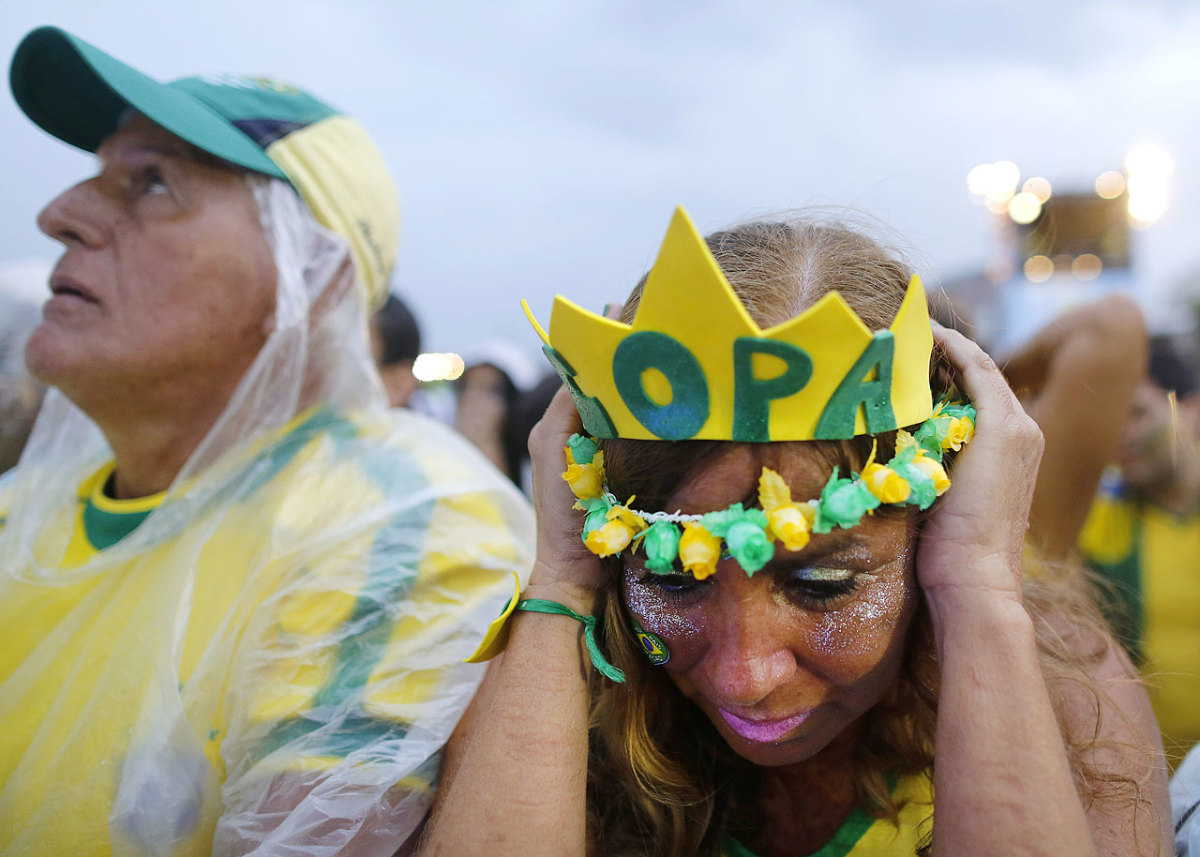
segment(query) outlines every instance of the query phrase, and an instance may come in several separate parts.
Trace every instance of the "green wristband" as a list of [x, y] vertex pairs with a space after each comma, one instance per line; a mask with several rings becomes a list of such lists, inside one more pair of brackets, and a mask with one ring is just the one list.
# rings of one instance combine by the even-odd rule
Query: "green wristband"
[[561, 603], [543, 599], [523, 599], [517, 603], [515, 610], [521, 611], [561, 615], [573, 618], [581, 622], [584, 627], [584, 638], [593, 666], [604, 676], [617, 683], [624, 683], [625, 677], [623, 672], [609, 663], [600, 650], [595, 639], [595, 628], [598, 617], [581, 615]]

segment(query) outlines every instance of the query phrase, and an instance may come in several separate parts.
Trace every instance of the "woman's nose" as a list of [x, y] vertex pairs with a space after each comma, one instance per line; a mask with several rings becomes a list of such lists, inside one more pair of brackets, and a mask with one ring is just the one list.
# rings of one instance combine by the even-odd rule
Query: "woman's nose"
[[90, 180], [70, 188], [51, 201], [38, 215], [37, 222], [39, 229], [48, 236], [67, 246], [78, 245], [92, 249], [103, 243], [106, 234], [102, 216], [102, 202]]
[[798, 667], [792, 644], [792, 630], [769, 596], [760, 593], [735, 601], [723, 613], [715, 644], [710, 650], [710, 679], [727, 702], [749, 707], [757, 704], [794, 676]]

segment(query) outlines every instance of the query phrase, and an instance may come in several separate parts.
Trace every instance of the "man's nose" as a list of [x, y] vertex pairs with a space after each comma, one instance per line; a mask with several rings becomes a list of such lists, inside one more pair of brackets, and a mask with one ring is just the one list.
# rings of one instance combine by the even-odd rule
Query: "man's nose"
[[68, 247], [76, 245], [91, 248], [99, 246], [104, 242], [107, 232], [103, 224], [103, 202], [90, 180], [70, 188], [51, 201], [40, 213], [37, 219], [39, 230]]
[[721, 617], [715, 646], [710, 651], [710, 676], [715, 686], [727, 702], [749, 707], [756, 705], [796, 674], [798, 666], [792, 644], [795, 632], [777, 604], [766, 593], [757, 593], [730, 604]]

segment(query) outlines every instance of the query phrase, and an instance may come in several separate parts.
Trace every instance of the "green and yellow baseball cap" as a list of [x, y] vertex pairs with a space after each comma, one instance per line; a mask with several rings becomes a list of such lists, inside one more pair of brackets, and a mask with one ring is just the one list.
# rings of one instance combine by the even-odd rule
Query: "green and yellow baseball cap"
[[378, 307], [385, 298], [399, 238], [400, 218], [395, 186], [382, 157], [363, 126], [300, 89], [272, 79], [224, 74], [184, 78], [163, 84], [75, 36], [56, 27], [41, 27], [27, 34], [15, 51], [10, 70], [10, 85], [17, 104], [37, 126], [67, 143], [93, 153], [114, 130], [129, 107], [191, 144], [231, 164], [292, 183], [319, 222], [348, 240], [369, 307]]

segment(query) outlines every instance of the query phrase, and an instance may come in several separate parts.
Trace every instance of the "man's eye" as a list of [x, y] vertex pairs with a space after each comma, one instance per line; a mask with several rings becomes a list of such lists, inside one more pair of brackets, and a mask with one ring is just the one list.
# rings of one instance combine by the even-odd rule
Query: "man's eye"
[[131, 183], [132, 190], [138, 193], [149, 195], [169, 193], [169, 187], [159, 167], [146, 167], [139, 170], [133, 175]]

